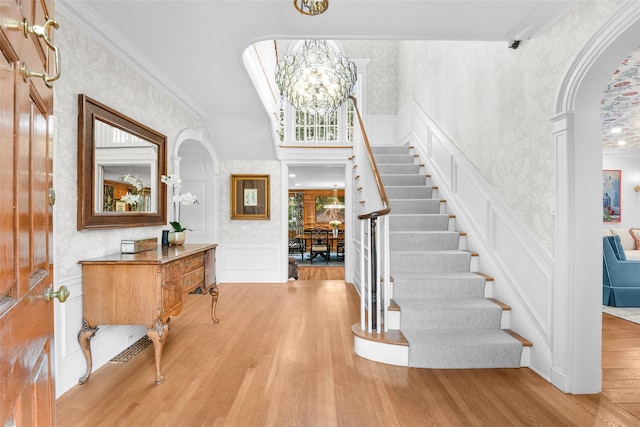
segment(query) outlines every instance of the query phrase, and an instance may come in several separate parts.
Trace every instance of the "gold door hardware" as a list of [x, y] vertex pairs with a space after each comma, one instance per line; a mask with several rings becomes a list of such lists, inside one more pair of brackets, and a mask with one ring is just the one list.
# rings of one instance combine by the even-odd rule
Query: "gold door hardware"
[[64, 303], [70, 295], [69, 291], [65, 286], [61, 286], [58, 291], [54, 292], [52, 288], [47, 288], [45, 292], [45, 300], [48, 302], [57, 297], [60, 303]]
[[52, 76], [45, 72], [41, 73], [30, 70], [26, 65], [23, 65], [23, 73], [25, 78], [37, 77], [41, 77], [47, 87], [52, 87], [52, 83], [60, 78], [59, 52], [58, 47], [54, 45], [48, 35], [49, 27], [53, 26], [53, 28], [58, 29], [59, 25], [57, 21], [48, 18], [44, 25], [30, 25], [25, 17], [22, 24], [25, 37], [28, 37], [29, 34], [34, 34], [39, 37], [43, 38], [48, 47], [53, 50], [54, 56], [54, 65], [56, 73]]

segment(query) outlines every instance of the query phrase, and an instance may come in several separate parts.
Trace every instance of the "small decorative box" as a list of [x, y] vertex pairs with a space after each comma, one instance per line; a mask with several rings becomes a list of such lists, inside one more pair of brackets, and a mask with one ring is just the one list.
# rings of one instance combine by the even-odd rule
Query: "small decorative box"
[[146, 238], [148, 239], [128, 240], [121, 240], [121, 253], [136, 253], [149, 250], [156, 249], [157, 245], [158, 245], [157, 238]]

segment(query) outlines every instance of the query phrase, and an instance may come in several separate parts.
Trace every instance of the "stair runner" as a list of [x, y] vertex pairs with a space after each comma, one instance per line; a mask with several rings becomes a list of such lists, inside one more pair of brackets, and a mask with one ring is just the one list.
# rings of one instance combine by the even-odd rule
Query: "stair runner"
[[520, 367], [523, 343], [501, 328], [502, 307], [485, 297], [486, 277], [471, 271], [471, 253], [460, 249], [460, 232], [450, 230], [450, 215], [440, 212], [441, 200], [433, 198], [434, 188], [427, 183], [427, 178], [408, 146], [373, 146], [372, 150], [391, 206], [389, 222], [390, 256], [390, 270], [393, 281], [393, 299], [400, 309], [400, 330], [409, 344], [409, 367], [446, 369], [451, 368], [507, 368]]

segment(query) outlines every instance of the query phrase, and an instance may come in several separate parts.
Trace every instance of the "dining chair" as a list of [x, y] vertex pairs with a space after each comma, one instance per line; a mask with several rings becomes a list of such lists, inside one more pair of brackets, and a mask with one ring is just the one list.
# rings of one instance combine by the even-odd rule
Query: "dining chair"
[[288, 245], [289, 249], [289, 254], [291, 255], [296, 254], [300, 254], [301, 258], [301, 260], [304, 260], [304, 254], [306, 250], [305, 239], [294, 237], [289, 239]]
[[327, 263], [329, 263], [330, 257], [329, 231], [326, 229], [314, 228], [311, 232], [310, 262], [312, 263], [314, 258], [318, 255], [324, 258]]

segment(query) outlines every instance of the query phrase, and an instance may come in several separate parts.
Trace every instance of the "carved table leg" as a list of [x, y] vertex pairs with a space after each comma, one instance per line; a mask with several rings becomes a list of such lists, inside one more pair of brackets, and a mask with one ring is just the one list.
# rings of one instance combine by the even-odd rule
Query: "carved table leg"
[[217, 306], [218, 295], [219, 295], [217, 284], [214, 284], [209, 290], [209, 294], [210, 294], [212, 298], [211, 315], [212, 319], [215, 323], [219, 323], [219, 319], [217, 319], [215, 315], [215, 311]]
[[79, 379], [79, 384], [84, 384], [88, 381], [91, 374], [92, 368], [92, 358], [90, 344], [90, 339], [94, 336], [98, 329], [99, 328], [91, 328], [87, 320], [83, 318], [82, 321], [82, 328], [78, 334], [78, 342], [86, 360], [87, 368], [85, 375]]
[[158, 385], [162, 384], [164, 381], [164, 377], [161, 375], [160, 370], [161, 360], [163, 347], [166, 337], [168, 333], [168, 325], [163, 323], [161, 319], [156, 319], [156, 320], [153, 326], [147, 330], [147, 336], [152, 340], [154, 345], [155, 359], [156, 374], [155, 379], [155, 384]]

